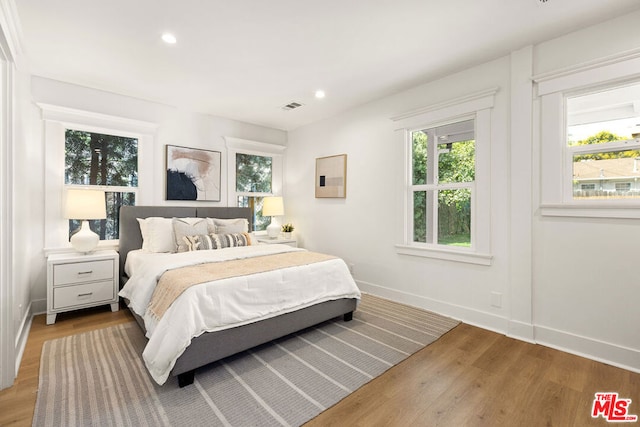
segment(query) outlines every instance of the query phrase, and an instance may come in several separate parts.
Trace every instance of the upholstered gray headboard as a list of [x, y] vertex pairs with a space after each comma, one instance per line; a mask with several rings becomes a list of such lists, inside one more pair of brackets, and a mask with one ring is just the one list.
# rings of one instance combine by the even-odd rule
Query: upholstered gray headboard
[[252, 210], [248, 208], [230, 207], [186, 207], [164, 206], [122, 206], [120, 210], [119, 235], [119, 256], [121, 285], [122, 287], [124, 275], [124, 266], [127, 254], [132, 250], [139, 249], [142, 247], [142, 236], [137, 218], [158, 217], [172, 218], [175, 217], [205, 217], [226, 219], [237, 218], [246, 218], [249, 222], [249, 230], [253, 229], [253, 219]]

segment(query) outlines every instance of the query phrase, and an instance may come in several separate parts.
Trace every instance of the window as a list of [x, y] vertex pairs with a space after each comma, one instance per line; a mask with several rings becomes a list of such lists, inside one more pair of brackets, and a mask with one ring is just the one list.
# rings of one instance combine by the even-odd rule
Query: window
[[490, 210], [491, 190], [490, 173], [491, 143], [491, 114], [497, 89], [490, 89], [405, 113], [392, 119], [405, 147], [404, 213], [405, 217], [401, 243], [395, 244], [398, 254], [442, 259], [491, 266], [490, 241]]
[[427, 129], [415, 130], [410, 133], [411, 143], [411, 190], [413, 203], [413, 241], [432, 244], [471, 247], [471, 207], [475, 176], [475, 152], [474, 119], [464, 121]]
[[[119, 210], [122, 205], [135, 205], [138, 182], [138, 138], [118, 136], [72, 129], [65, 129], [65, 188], [71, 188], [77, 186], [99, 188], [105, 190], [107, 219], [89, 221], [91, 229], [99, 235], [101, 240], [114, 240], [119, 238]], [[69, 220], [69, 236], [79, 228], [80, 220]]]
[[640, 96], [640, 83], [602, 89], [589, 93], [566, 97], [566, 121], [567, 125], [566, 148], [571, 164], [573, 187], [573, 200], [601, 201], [640, 198], [640, 186], [638, 186], [640, 153], [640, 114], [638, 103]]
[[236, 153], [236, 169], [235, 167], [236, 182], [237, 206], [251, 208], [254, 214], [253, 219], [253, 225], [254, 231], [263, 231], [271, 222], [271, 217], [266, 217], [262, 216], [262, 212], [263, 198], [272, 194], [272, 175], [273, 157], [241, 153]]
[[46, 104], [37, 104], [41, 108], [45, 126], [44, 132], [45, 184], [45, 253], [69, 247], [70, 231], [77, 228], [63, 217], [65, 194], [67, 188], [94, 186], [106, 192], [107, 220], [94, 222], [92, 227], [101, 237], [100, 248], [113, 248], [117, 243], [119, 227], [117, 223], [119, 206], [124, 204], [151, 205], [154, 199], [153, 174], [154, 167], [153, 143], [157, 125], [153, 123]]
[[271, 217], [262, 217], [262, 211], [263, 197], [282, 194], [283, 158], [282, 154], [286, 147], [278, 145], [259, 142], [229, 137], [225, 137], [227, 146], [228, 170], [234, 172], [229, 174], [229, 187], [228, 202], [229, 206], [248, 207], [254, 211], [253, 223], [254, 231], [264, 231], [271, 222]]
[[538, 97], [535, 107], [539, 109], [539, 122], [534, 124], [534, 129], [539, 129], [540, 149], [540, 213], [544, 216], [603, 218], [640, 218], [640, 190], [638, 186], [640, 154], [640, 81], [638, 77], [640, 58], [619, 54], [584, 64], [533, 77]]
[[631, 183], [629, 182], [619, 182], [615, 183], [615, 191], [618, 192], [622, 193], [631, 191]]

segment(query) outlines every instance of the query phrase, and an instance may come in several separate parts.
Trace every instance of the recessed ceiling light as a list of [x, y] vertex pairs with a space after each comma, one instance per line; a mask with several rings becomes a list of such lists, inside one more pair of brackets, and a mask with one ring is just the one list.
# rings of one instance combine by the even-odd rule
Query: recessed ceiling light
[[169, 33], [164, 33], [162, 36], [162, 40], [167, 43], [170, 44], [175, 44], [177, 41], [176, 37], [173, 34]]
[[325, 92], [322, 90], [317, 90], [315, 93], [315, 97], [319, 99], [321, 99], [325, 97]]

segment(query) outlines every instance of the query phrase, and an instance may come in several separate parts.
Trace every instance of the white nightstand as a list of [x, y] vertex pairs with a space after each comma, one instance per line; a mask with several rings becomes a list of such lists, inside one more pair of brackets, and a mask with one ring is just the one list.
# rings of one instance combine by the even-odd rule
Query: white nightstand
[[274, 239], [272, 239], [266, 236], [259, 236], [255, 239], [262, 244], [281, 244], [288, 245], [293, 247], [297, 247], [297, 240], [291, 238], [287, 239], [280, 236]]
[[106, 250], [86, 254], [75, 253], [50, 255], [47, 260], [47, 325], [55, 323], [57, 313], [95, 306], [109, 304], [114, 312], [119, 310], [118, 283], [118, 252], [111, 250]]

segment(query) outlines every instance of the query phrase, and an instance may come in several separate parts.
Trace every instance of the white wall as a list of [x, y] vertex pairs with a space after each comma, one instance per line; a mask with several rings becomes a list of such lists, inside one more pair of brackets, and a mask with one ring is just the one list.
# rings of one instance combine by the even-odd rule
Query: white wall
[[[287, 135], [284, 131], [202, 114], [194, 113], [169, 106], [35, 76], [31, 77], [32, 107], [39, 111], [37, 103], [48, 104], [158, 124], [152, 150], [141, 151], [139, 161], [140, 174], [150, 176], [152, 184], [150, 194], [143, 194], [144, 204], [165, 205], [174, 204], [185, 206], [185, 202], [169, 202], [165, 200], [165, 144], [176, 145], [222, 151], [222, 193], [220, 202], [197, 202], [198, 206], [207, 205], [225, 206], [227, 198], [226, 183], [227, 170], [226, 151], [224, 137], [229, 136], [281, 145], [286, 145]], [[38, 236], [29, 260], [33, 277], [31, 297], [34, 302], [34, 312], [42, 312], [46, 310], [46, 273], [45, 269], [44, 236], [45, 211], [44, 207], [35, 210], [38, 216], [32, 220], [35, 225], [34, 233]], [[44, 149], [43, 120], [39, 117], [31, 123], [34, 134], [20, 152], [20, 156], [30, 157], [29, 163], [41, 165], [38, 170], [46, 170], [39, 183], [34, 185], [31, 191], [40, 207], [44, 204], [44, 180], [53, 177], [63, 180], [63, 171], [47, 169], [46, 161], [43, 157]]]
[[[536, 211], [534, 217], [534, 294], [533, 303], [537, 340], [549, 345], [601, 360], [605, 360], [640, 371], [640, 277], [638, 273], [638, 244], [640, 240], [640, 224], [638, 220], [569, 218], [542, 216]], [[541, 44], [535, 48], [535, 73], [539, 74], [589, 62], [609, 56], [640, 49], [640, 29], [637, 24], [640, 14], [636, 12]], [[538, 141], [538, 148], [544, 149], [545, 141]], [[536, 168], [540, 172], [541, 165], [537, 163]], [[535, 190], [540, 193], [540, 184]]]
[[[509, 85], [510, 57], [505, 57], [369, 104], [324, 121], [290, 132], [287, 153], [286, 193], [287, 221], [293, 221], [304, 246], [310, 249], [338, 254], [354, 266], [354, 274], [362, 289], [428, 308], [490, 328], [505, 332], [508, 315], [507, 299], [501, 308], [491, 307], [490, 292], [498, 292], [506, 296], [509, 260], [508, 247], [508, 228], [500, 225], [508, 225], [508, 192], [507, 147], [510, 89]], [[403, 141], [390, 118], [403, 112], [449, 100], [499, 86], [492, 114], [491, 133], [491, 238], [492, 266], [484, 266], [408, 256], [397, 254], [394, 245], [402, 242], [403, 206]], [[314, 158], [342, 153], [348, 154], [347, 199], [314, 199]]]
[[[640, 289], [637, 268], [637, 245], [640, 240], [640, 225], [637, 220], [586, 219], [541, 217], [539, 213], [540, 145], [536, 103], [531, 76], [640, 48], [640, 28], [635, 24], [640, 17], [639, 12], [516, 52], [511, 55], [345, 112], [335, 117], [290, 132], [287, 153], [286, 183], [287, 221], [292, 221], [305, 248], [338, 254], [354, 266], [354, 275], [361, 289], [443, 313], [477, 325], [638, 371], [640, 371]], [[389, 119], [396, 114], [492, 87], [500, 87], [493, 112], [491, 151], [491, 238], [492, 266], [483, 266], [398, 255], [393, 247], [401, 240], [398, 230], [403, 220], [403, 149]], [[347, 199], [314, 199], [314, 158], [342, 153], [348, 154]], [[502, 292], [502, 308], [491, 307], [490, 292]]]
[[42, 250], [38, 246], [38, 235], [42, 234], [43, 226], [41, 219], [44, 211], [41, 201], [36, 195], [41, 194], [40, 190], [44, 168], [42, 154], [37, 147], [29, 147], [32, 133], [31, 122], [34, 110], [30, 102], [30, 77], [27, 73], [19, 71], [15, 77], [15, 126], [13, 207], [14, 211], [14, 237], [14, 271], [14, 321], [13, 328], [17, 342], [21, 340], [26, 341], [32, 312], [31, 301], [31, 284], [37, 271], [32, 268], [32, 262], [38, 259], [38, 253]]

